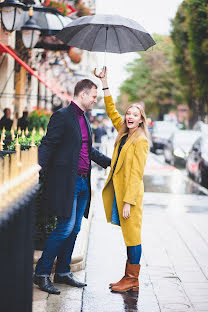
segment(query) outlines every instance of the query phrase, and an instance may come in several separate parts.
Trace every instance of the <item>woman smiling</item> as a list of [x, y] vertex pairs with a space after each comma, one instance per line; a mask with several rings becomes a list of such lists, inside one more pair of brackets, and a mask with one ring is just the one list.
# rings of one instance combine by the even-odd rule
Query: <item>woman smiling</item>
[[115, 105], [113, 101], [108, 87], [107, 76], [107, 71], [104, 67], [99, 76], [102, 83], [107, 114], [111, 120], [118, 133], [115, 144], [111, 165], [111, 170], [103, 190], [103, 199], [107, 222], [121, 226], [122, 231], [125, 243], [127, 247], [127, 257], [125, 275], [119, 282], [110, 284], [110, 287], [113, 292], [125, 292], [130, 290], [139, 291], [139, 283], [138, 279], [140, 270], [141, 246], [141, 229], [142, 221], [143, 199], [144, 188], [143, 181], [143, 173], [148, 152], [148, 135], [145, 112], [140, 104], [131, 104], [127, 109], [123, 119], [116, 109]]

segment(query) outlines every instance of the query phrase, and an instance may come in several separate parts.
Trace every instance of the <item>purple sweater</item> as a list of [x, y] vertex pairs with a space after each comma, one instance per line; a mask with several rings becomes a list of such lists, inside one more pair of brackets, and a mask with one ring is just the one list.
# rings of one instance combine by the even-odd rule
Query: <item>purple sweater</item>
[[82, 147], [80, 151], [78, 169], [78, 174], [87, 174], [89, 170], [90, 164], [88, 147], [88, 143], [89, 139], [88, 136], [88, 132], [86, 122], [84, 116], [84, 111], [72, 101], [71, 100], [71, 105], [72, 105], [77, 115], [80, 125], [82, 136]]

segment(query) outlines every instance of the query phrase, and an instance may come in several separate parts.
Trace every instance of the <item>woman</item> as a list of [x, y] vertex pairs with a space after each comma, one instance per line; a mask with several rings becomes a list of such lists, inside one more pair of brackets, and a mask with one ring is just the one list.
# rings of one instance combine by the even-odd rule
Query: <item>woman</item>
[[132, 104], [127, 109], [123, 120], [116, 108], [109, 90], [107, 80], [107, 72], [105, 67], [98, 77], [101, 79], [104, 92], [104, 97], [107, 113], [118, 133], [115, 144], [111, 165], [111, 170], [103, 190], [103, 200], [107, 221], [121, 226], [122, 231], [125, 243], [127, 247], [127, 258], [125, 276], [119, 282], [109, 284], [113, 292], [125, 292], [130, 290], [139, 291], [139, 282], [138, 280], [140, 268], [141, 248], [141, 234], [143, 199], [144, 188], [143, 181], [143, 173], [148, 152], [148, 134], [146, 122], [146, 117], [142, 106], [138, 104]]

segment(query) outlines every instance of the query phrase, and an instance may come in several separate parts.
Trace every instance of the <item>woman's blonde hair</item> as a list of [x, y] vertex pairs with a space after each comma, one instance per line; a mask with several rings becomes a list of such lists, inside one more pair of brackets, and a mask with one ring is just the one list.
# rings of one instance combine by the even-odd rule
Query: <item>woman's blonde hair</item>
[[132, 107], [136, 107], [139, 111], [140, 112], [142, 121], [138, 127], [137, 131], [136, 129], [135, 131], [135, 135], [134, 142], [141, 134], [141, 128], [144, 135], [145, 135], [148, 140], [149, 137], [148, 130], [147, 126], [146, 115], [144, 110], [142, 106], [143, 105], [137, 104], [136, 103], [134, 104], [129, 105], [125, 112], [124, 120], [122, 122], [120, 129], [119, 128], [118, 134], [116, 138], [115, 145], [116, 146], [120, 139], [123, 134], [129, 131], [129, 129], [126, 124], [126, 115], [128, 110]]

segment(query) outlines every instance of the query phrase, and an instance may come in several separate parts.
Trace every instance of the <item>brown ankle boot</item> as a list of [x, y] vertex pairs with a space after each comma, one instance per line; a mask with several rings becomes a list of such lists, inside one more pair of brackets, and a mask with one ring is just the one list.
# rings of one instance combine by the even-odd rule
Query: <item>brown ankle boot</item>
[[128, 261], [126, 269], [126, 275], [118, 285], [111, 288], [113, 292], [125, 292], [130, 290], [137, 291], [139, 290], [139, 283], [138, 279], [140, 270], [140, 264], [130, 264]]
[[122, 279], [116, 283], [111, 283], [109, 284], [109, 288], [112, 288], [113, 286], [117, 286], [122, 282], [126, 275], [127, 267], [128, 259], [126, 262], [125, 274], [123, 278], [122, 276]]

